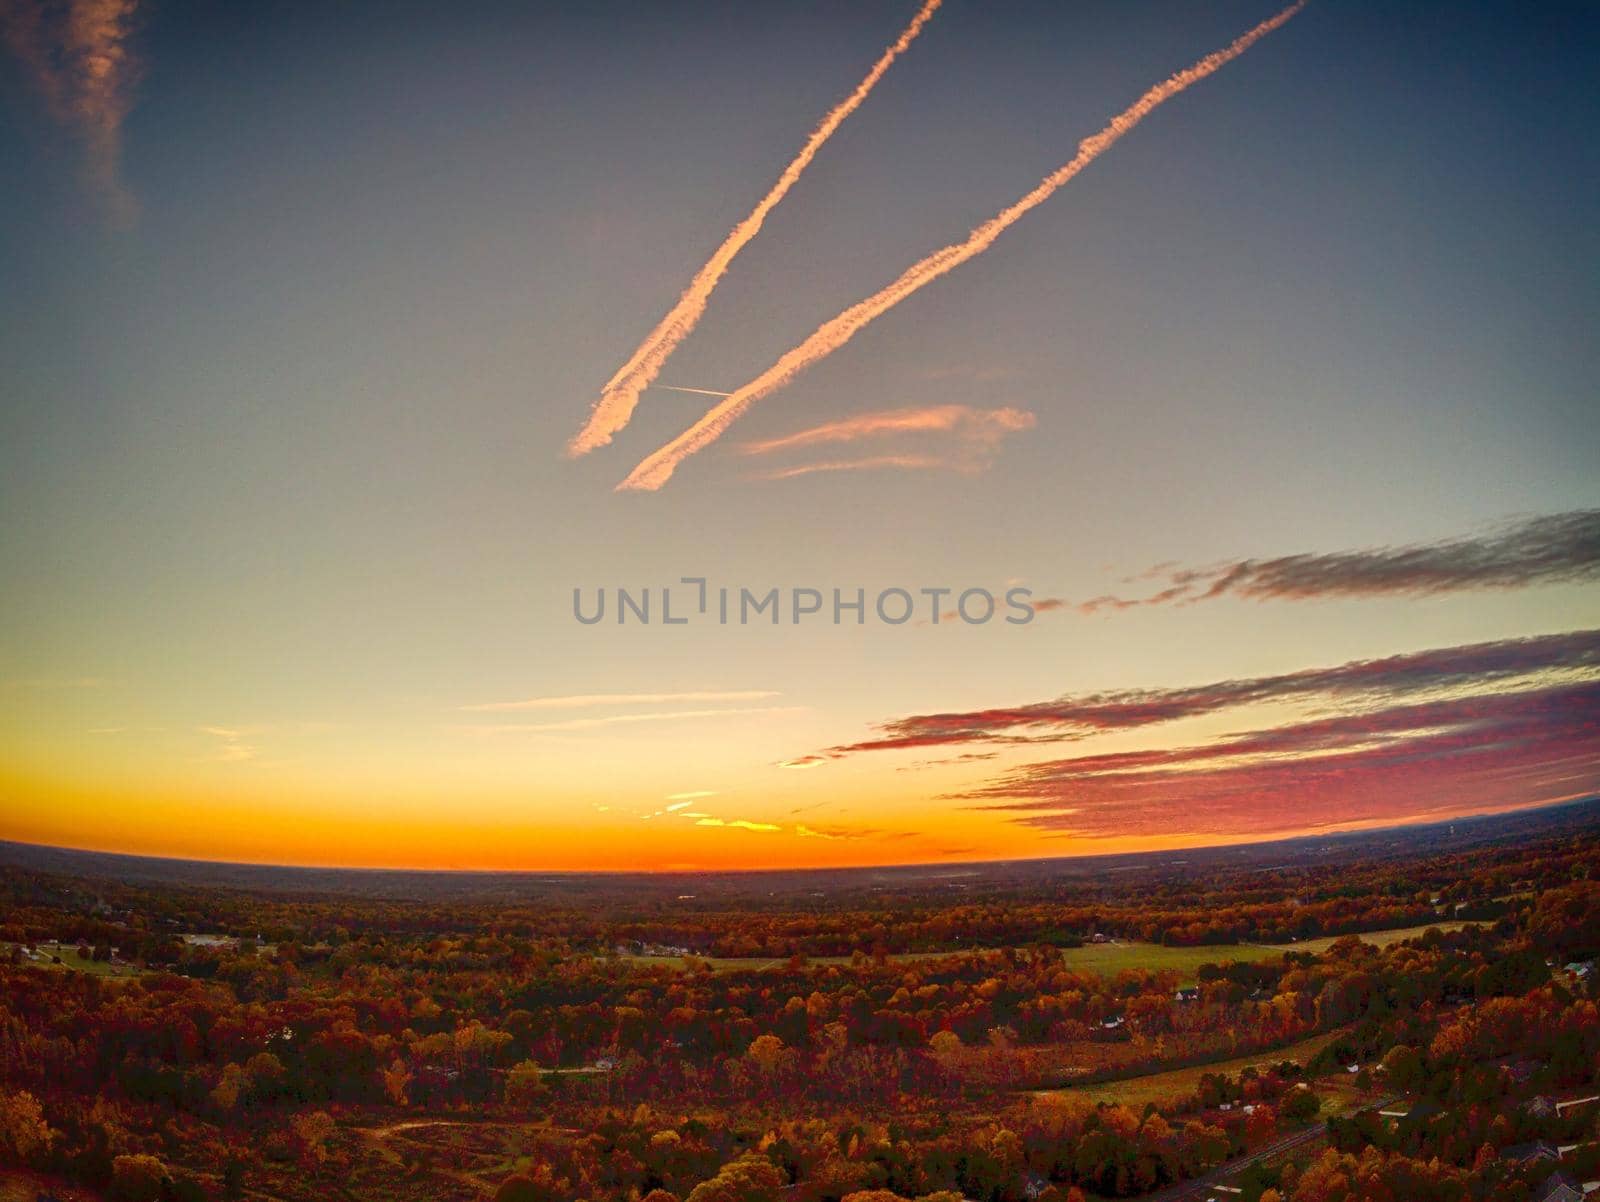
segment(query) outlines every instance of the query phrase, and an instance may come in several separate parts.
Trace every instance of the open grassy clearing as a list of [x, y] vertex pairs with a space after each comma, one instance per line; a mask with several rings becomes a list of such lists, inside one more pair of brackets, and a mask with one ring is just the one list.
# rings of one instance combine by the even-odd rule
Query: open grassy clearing
[[[1421, 926], [1370, 932], [1359, 935], [1360, 941], [1380, 947], [1386, 947], [1405, 940], [1419, 937], [1429, 929], [1436, 929], [1448, 933], [1471, 927], [1486, 925], [1482, 920], [1452, 921], [1431, 923]], [[1327, 950], [1337, 939], [1345, 936], [1319, 938], [1285, 946], [1275, 947], [1276, 951], [1296, 950], [1320, 953]]]
[[[140, 975], [143, 970], [133, 965], [97, 961], [80, 955], [75, 945], [40, 944], [36, 949], [44, 958], [36, 960], [23, 960], [23, 966], [57, 970], [68, 970], [85, 972], [93, 975], [113, 977], [128, 977]], [[0, 953], [9, 955], [14, 944], [0, 944]], [[59, 957], [60, 963], [54, 963], [50, 957]]]
[[[1176, 947], [1132, 941], [1119, 941], [1062, 949], [1063, 960], [1069, 968], [1111, 976], [1126, 969], [1178, 971], [1185, 984], [1194, 981], [1201, 965], [1269, 960], [1291, 951], [1321, 954], [1343, 936], [1330, 936], [1286, 944], [1247, 944]], [[693, 957], [626, 954], [616, 958], [635, 964], [685, 968], [690, 959], [703, 959], [716, 972], [759, 971], [782, 967], [787, 961], [768, 957]], [[1422, 935], [1433, 927], [1447, 932], [1482, 924], [1471, 921], [1443, 921], [1426, 925], [1363, 933], [1357, 936], [1364, 942], [1383, 947]], [[956, 951], [907, 953], [889, 957], [894, 962], [904, 962], [975, 953]], [[849, 966], [853, 958], [849, 956], [809, 957], [810, 964]]]
[[1341, 1030], [1319, 1034], [1278, 1049], [1195, 1066], [1111, 1081], [1036, 1092], [1043, 1093], [1061, 1093], [1083, 1097], [1094, 1103], [1123, 1104], [1137, 1110], [1150, 1102], [1166, 1102], [1194, 1093], [1202, 1077], [1208, 1073], [1233, 1075], [1248, 1067], [1266, 1068], [1286, 1060], [1292, 1060], [1304, 1065], [1324, 1048], [1346, 1033]]

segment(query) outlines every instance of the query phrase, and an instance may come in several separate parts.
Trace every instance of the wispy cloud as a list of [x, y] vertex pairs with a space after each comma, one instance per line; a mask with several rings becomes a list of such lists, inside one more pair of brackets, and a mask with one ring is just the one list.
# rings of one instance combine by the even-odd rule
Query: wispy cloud
[[1020, 744], [1081, 739], [1093, 734], [1144, 727], [1256, 704], [1317, 699], [1378, 703], [1389, 699], [1553, 674], [1569, 679], [1588, 678], [1600, 670], [1600, 631], [1591, 630], [1438, 649], [1269, 676], [1228, 680], [1174, 688], [1107, 691], [1009, 707], [907, 716], [883, 725], [877, 738], [830, 749], [810, 761], [868, 751], [909, 749], [965, 744]]
[[944, 767], [954, 765], [986, 762], [999, 757], [1000, 751], [986, 751], [984, 752], [970, 752], [943, 758], [923, 760], [899, 766], [897, 770], [903, 772], [920, 771], [935, 767]]
[[882, 455], [845, 460], [832, 460], [774, 469], [750, 474], [750, 478], [774, 481], [794, 478], [820, 472], [834, 472], [895, 469], [904, 470], [961, 470], [957, 461], [938, 456], [922, 455]]
[[1078, 605], [1082, 612], [1172, 604], [1185, 604], [1231, 596], [1254, 600], [1297, 600], [1386, 596], [1422, 596], [1473, 590], [1505, 589], [1600, 578], [1600, 510], [1584, 510], [1522, 519], [1489, 534], [1421, 544], [1330, 553], [1308, 553], [1264, 559], [1248, 559], [1206, 568], [1161, 568], [1145, 574], [1166, 582], [1155, 594], [1137, 598], [1102, 596]]
[[981, 409], [965, 405], [949, 404], [929, 407], [910, 407], [859, 414], [840, 420], [819, 425], [783, 437], [743, 443], [739, 449], [746, 455], [759, 455], [837, 443], [848, 443], [870, 438], [909, 433], [955, 433], [964, 440], [984, 445], [997, 444], [1006, 434], [1033, 428], [1036, 418], [1031, 412], [1014, 408]]
[[137, 0], [0, 0], [0, 31], [8, 48], [23, 64], [45, 100], [53, 118], [73, 131], [83, 142], [85, 179], [105, 205], [112, 223], [124, 226], [133, 219], [137, 206], [120, 177], [122, 130], [141, 68], [131, 45]]
[[775, 766], [786, 769], [801, 770], [814, 768], [828, 762], [829, 756], [818, 754], [808, 754], [791, 759], [780, 761]]
[[470, 726], [465, 729], [474, 734], [490, 736], [581, 731], [633, 724], [700, 720], [720, 717], [803, 712], [806, 706], [770, 706], [766, 707], [738, 707], [634, 713], [540, 723], [516, 723]]
[[734, 819], [728, 820], [707, 816], [702, 816], [696, 821], [695, 825], [703, 827], [714, 827], [740, 829], [757, 832], [776, 832], [782, 830], [781, 826], [774, 824], [743, 819]]
[[690, 335], [702, 317], [713, 292], [739, 252], [759, 233], [766, 219], [792, 188], [826, 141], [863, 102], [900, 54], [904, 52], [940, 6], [941, 0], [925, 0], [917, 14], [848, 96], [830, 109], [761, 201], [729, 234], [697, 274], [676, 303], [603, 390], [582, 430], [568, 444], [568, 454], [576, 457], [605, 445], [627, 424], [643, 389], [649, 386], [678, 345]]
[[1583, 682], [1389, 707], [1233, 734], [1208, 744], [1054, 760], [1021, 766], [987, 785], [958, 795], [983, 809], [1007, 812], [1024, 825], [1085, 836], [1194, 832], [1257, 835], [1481, 812], [1560, 800], [1592, 791], [1600, 781], [1600, 682]]
[[667, 795], [665, 799], [670, 802], [686, 802], [717, 795], [715, 791], [703, 790], [695, 790]]
[[869, 839], [892, 840], [909, 836], [912, 832], [891, 832], [871, 827], [853, 827], [839, 824], [811, 826], [804, 824], [796, 824], [792, 831], [799, 838], [815, 838], [830, 841], [844, 841]]
[[1300, 1], [1258, 25], [1224, 49], [1211, 54], [1152, 88], [1098, 132], [1080, 142], [1076, 156], [1015, 203], [972, 231], [964, 241], [945, 246], [912, 266], [890, 285], [831, 319], [765, 371], [718, 403], [688, 430], [646, 458], [617, 486], [619, 490], [655, 490], [665, 485], [681, 462], [718, 438], [755, 402], [786, 386], [803, 371], [847, 344], [861, 329], [933, 281], [987, 250], [1001, 233], [1056, 192], [1164, 102], [1220, 69], [1294, 16], [1306, 1]]
[[746, 443], [739, 448], [744, 454], [762, 456], [796, 450], [896, 437], [932, 438], [932, 452], [882, 454], [860, 458], [828, 460], [772, 469], [753, 474], [756, 479], [780, 480], [820, 472], [879, 469], [941, 469], [970, 474], [990, 468], [1002, 442], [1009, 434], [1033, 428], [1036, 418], [1031, 412], [1013, 408], [982, 409], [955, 404], [919, 408], [913, 407], [860, 414], [773, 439]]
[[213, 758], [223, 762], [244, 762], [257, 758], [260, 749], [252, 742], [246, 740], [253, 738], [253, 733], [244, 729], [216, 726], [204, 726], [199, 728], [199, 732], [218, 740], [219, 744]]
[[465, 712], [501, 712], [572, 709], [647, 704], [665, 704], [685, 702], [746, 701], [770, 699], [781, 694], [768, 690], [721, 690], [676, 692], [587, 694], [538, 697], [520, 700], [471, 704], [458, 707]]

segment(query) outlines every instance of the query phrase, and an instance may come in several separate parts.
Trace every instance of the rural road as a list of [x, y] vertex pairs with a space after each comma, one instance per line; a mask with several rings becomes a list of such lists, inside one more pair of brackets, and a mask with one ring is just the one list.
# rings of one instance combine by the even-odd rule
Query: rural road
[[[1296, 1149], [1324, 1135], [1326, 1131], [1326, 1123], [1318, 1122], [1304, 1129], [1278, 1138], [1252, 1152], [1229, 1161], [1201, 1176], [1142, 1197], [1139, 1202], [1202, 1202], [1217, 1185], [1254, 1164]], [[1372, 1104], [1373, 1108], [1381, 1108], [1390, 1104], [1393, 1099], [1384, 1099]], [[1225, 1193], [1219, 1196], [1226, 1198], [1234, 1195]]]

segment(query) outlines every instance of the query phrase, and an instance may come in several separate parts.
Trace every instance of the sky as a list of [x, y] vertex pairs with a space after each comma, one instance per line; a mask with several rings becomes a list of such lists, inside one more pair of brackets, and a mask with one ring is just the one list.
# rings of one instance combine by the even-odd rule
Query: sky
[[[285, 863], [551, 869], [757, 868], [1088, 854], [1272, 838], [1537, 805], [1600, 790], [1600, 211], [1600, 19], [1589, 4], [1313, 1], [1294, 13], [1254, 1], [924, 2], [224, 5], [128, 0], [0, 0], [0, 615], [0, 838], [140, 853]], [[663, 623], [661, 590], [693, 609], [689, 577], [782, 600], [782, 621]], [[1072, 163], [1065, 180], [1001, 231], [984, 225]], [[918, 603], [911, 621], [879, 621], [871, 600], [898, 587]], [[1003, 598], [991, 622], [951, 616], [961, 591]], [[653, 598], [652, 622], [616, 622], [618, 588]], [[867, 597], [866, 621], [831, 622], [832, 590]], [[1230, 46], [1211, 74], [1141, 95]], [[1033, 621], [1003, 621], [1012, 588], [1029, 589]], [[824, 597], [823, 613], [790, 620], [802, 589]]]

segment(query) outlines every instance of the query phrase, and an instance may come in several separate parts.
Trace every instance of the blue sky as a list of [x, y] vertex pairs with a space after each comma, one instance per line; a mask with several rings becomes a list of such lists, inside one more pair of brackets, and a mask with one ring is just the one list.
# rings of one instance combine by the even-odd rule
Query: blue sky
[[[404, 796], [420, 829], [464, 808], [489, 832], [512, 811], [531, 827], [716, 781], [733, 814], [773, 819], [800, 787], [771, 766], [901, 716], [1120, 688], [1211, 681], [1594, 625], [1592, 578], [1493, 590], [1055, 615], [1024, 630], [578, 630], [569, 615], [572, 587], [659, 585], [689, 573], [759, 586], [1030, 585], [1040, 596], [1089, 599], [1154, 566], [1425, 543], [1596, 505], [1600, 154], [1593, 133], [1600, 38], [1590, 5], [1320, 3], [1161, 109], [981, 256], [907, 301], [751, 413], [655, 494], [611, 491], [634, 464], [701, 414], [708, 398], [653, 389], [613, 446], [574, 462], [560, 454], [603, 385], [811, 130], [912, 16], [909, 4], [131, 6], [114, 212], [82, 131], [19, 69], [0, 88], [0, 157], [13, 165], [0, 228], [0, 673], [14, 835], [90, 843], [109, 798], [127, 816], [120, 847], [317, 858], [231, 842], [252, 815], [294, 805], [376, 822], [380, 797]], [[1141, 91], [1272, 14], [1257, 4], [947, 2], [742, 253], [661, 381], [731, 391], [829, 317], [1022, 194]], [[757, 481], [736, 446], [874, 412], [942, 406], [1027, 411], [1034, 419], [971, 472], [882, 468]], [[513, 698], [713, 690], [776, 691], [778, 710], [486, 748], [460, 732], [462, 706]], [[911, 815], [936, 811], [961, 839], [906, 839], [918, 854], [1027, 851], [1029, 831], [941, 799], [968, 780], [848, 765], [803, 787], [838, 823], [920, 831]], [[154, 797], [210, 832], [196, 846], [157, 838]], [[250, 756], [222, 756], [210, 730], [249, 731]]]

